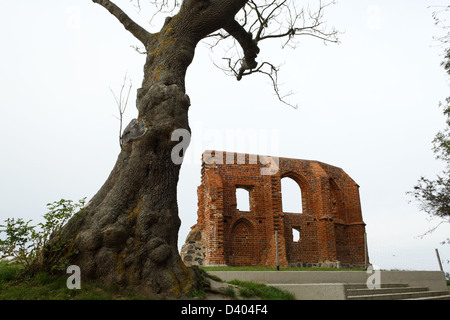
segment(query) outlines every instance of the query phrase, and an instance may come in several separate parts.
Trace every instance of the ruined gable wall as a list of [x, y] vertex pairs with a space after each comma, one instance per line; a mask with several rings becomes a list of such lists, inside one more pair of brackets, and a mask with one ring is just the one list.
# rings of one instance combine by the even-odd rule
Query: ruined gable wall
[[[263, 265], [276, 266], [275, 230], [278, 234], [278, 261], [280, 266], [328, 263], [340, 262], [341, 264], [356, 265], [364, 263], [364, 232], [365, 228], [361, 213], [358, 186], [342, 169], [315, 161], [279, 158], [277, 171], [270, 175], [261, 175], [263, 166], [256, 156], [250, 155], [224, 154], [222, 163], [202, 163], [202, 184], [198, 189], [199, 203], [197, 228], [200, 230], [206, 247], [205, 257], [200, 264], [209, 265]], [[282, 211], [281, 177], [289, 177], [296, 181], [302, 191], [303, 213], [291, 213]], [[250, 211], [239, 211], [236, 207], [236, 188], [244, 188], [250, 192]], [[292, 235], [292, 228], [300, 230], [301, 237], [299, 241], [293, 242]]]

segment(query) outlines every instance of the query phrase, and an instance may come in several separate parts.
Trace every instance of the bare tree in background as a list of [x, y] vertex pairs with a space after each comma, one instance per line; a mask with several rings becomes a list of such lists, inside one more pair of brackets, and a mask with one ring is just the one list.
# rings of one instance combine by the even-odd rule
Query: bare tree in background
[[301, 7], [306, 2], [298, 0], [289, 1], [285, 0], [146, 0], [135, 0], [129, 1], [139, 10], [145, 5], [153, 5], [157, 13], [169, 12], [171, 16], [167, 17], [159, 32], [150, 32], [130, 18], [122, 9], [109, 0], [92, 0], [105, 9], [142, 43], [146, 56], [142, 86], [137, 91], [136, 105], [138, 114], [125, 129], [121, 137], [122, 147], [116, 163], [105, 183], [80, 214], [70, 220], [63, 231], [70, 244], [62, 254], [72, 251], [77, 253], [70, 256], [70, 263], [80, 266], [82, 279], [95, 279], [125, 287], [168, 296], [180, 296], [195, 288], [200, 281], [194, 269], [186, 268], [179, 256], [177, 242], [180, 223], [177, 204], [177, 186], [181, 165], [172, 161], [173, 149], [181, 141], [172, 141], [172, 134], [177, 128], [190, 132], [188, 121], [189, 98], [185, 92], [185, 72], [193, 60], [196, 45], [205, 38], [210, 42], [230, 41], [240, 48], [240, 54], [226, 57], [226, 65], [231, 73], [238, 79], [257, 73], [262, 73], [270, 77], [278, 95], [277, 68], [268, 61], [257, 61], [261, 43], [280, 39], [284, 46], [296, 47], [298, 36], [308, 35], [329, 42], [337, 42], [335, 30], [327, 30], [323, 20], [324, 12], [328, 5], [318, 1], [310, 1], [315, 8]]
[[121, 88], [119, 92], [119, 93], [118, 97], [111, 88], [110, 90], [114, 97], [119, 112], [119, 116], [114, 116], [115, 118], [119, 120], [119, 142], [121, 149], [123, 144], [122, 141], [123, 124], [124, 116], [128, 103], [132, 87], [132, 82], [130, 78], [129, 83], [128, 90], [125, 97], [125, 92], [124, 92], [126, 85], [127, 79], [129, 78], [125, 74]]

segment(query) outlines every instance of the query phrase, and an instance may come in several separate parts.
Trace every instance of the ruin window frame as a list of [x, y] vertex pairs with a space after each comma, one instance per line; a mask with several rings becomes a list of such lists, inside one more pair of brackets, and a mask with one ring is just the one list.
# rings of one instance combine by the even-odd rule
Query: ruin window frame
[[[252, 209], [253, 205], [252, 194], [253, 186], [243, 185], [235, 185], [235, 191], [236, 209], [237, 210], [241, 212], [250, 212], [254, 211]], [[238, 200], [238, 189], [244, 190], [247, 192], [248, 196], [248, 210], [242, 210], [239, 208], [239, 204], [240, 202], [242, 207], [242, 203], [239, 201]]]
[[[281, 208], [282, 212], [300, 214], [304, 214], [305, 212], [305, 191], [301, 184], [297, 179], [290, 175], [282, 175], [280, 179]], [[286, 190], [284, 192], [282, 187], [283, 183], [283, 179], [287, 179], [284, 181], [288, 181], [290, 180], [294, 183], [295, 183], [298, 188], [299, 194], [300, 207], [300, 211], [293, 211], [285, 210], [285, 209], [283, 205], [285, 200]]]
[[[295, 243], [300, 243], [302, 241], [302, 237], [301, 228], [300, 226], [292, 226], [291, 228], [292, 238], [292, 242]], [[299, 239], [295, 240], [296, 238], [295, 233], [298, 233], [298, 238]]]

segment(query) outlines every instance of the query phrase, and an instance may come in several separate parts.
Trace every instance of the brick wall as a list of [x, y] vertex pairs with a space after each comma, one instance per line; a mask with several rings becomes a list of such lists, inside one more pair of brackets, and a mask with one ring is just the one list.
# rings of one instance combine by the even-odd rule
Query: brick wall
[[[341, 169], [321, 162], [283, 158], [272, 158], [272, 163], [259, 156], [246, 154], [224, 153], [217, 151], [206, 151], [203, 155], [201, 184], [198, 188], [198, 220], [193, 229], [200, 233], [204, 249], [201, 254], [204, 259], [197, 259], [197, 263], [192, 263], [192, 257], [182, 256], [186, 264], [243, 266], [277, 266], [276, 241], [278, 244], [278, 266], [314, 266], [321, 265], [342, 266], [363, 266], [365, 261], [364, 240], [365, 224], [362, 219], [358, 185]], [[301, 187], [302, 203], [302, 213], [283, 212], [282, 205], [281, 180], [284, 176], [292, 179]], [[236, 196], [236, 188], [243, 188], [250, 193], [250, 211], [241, 211], [237, 209]], [[300, 233], [300, 239], [293, 242], [293, 229]]]

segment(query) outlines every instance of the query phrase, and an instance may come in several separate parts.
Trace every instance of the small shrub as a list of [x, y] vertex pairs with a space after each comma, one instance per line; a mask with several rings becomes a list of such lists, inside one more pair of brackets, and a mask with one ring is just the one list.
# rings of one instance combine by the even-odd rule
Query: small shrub
[[[48, 211], [44, 216], [44, 222], [36, 225], [31, 225], [32, 220], [26, 221], [22, 219], [9, 218], [4, 221], [5, 225], [0, 225], [0, 236], [3, 235], [0, 239], [0, 259], [8, 258], [12, 257], [18, 263], [24, 265], [26, 270], [30, 270], [32, 266], [42, 267], [44, 259], [44, 250], [55, 252], [64, 248], [68, 244], [60, 240], [62, 236], [61, 232], [63, 227], [68, 220], [76, 214], [80, 214], [85, 203], [85, 197], [75, 204], [72, 200], [67, 200], [63, 199], [47, 204]], [[59, 260], [48, 261], [50, 270], [63, 270], [67, 261]], [[66, 254], [65, 258], [69, 257]]]

